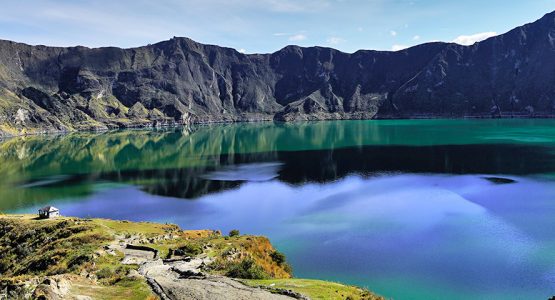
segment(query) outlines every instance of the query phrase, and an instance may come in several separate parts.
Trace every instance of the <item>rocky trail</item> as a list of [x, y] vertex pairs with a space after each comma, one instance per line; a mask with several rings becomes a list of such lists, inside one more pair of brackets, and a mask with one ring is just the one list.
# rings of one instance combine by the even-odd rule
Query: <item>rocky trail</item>
[[308, 299], [302, 295], [288, 291], [282, 291], [285, 295], [275, 294], [260, 288], [249, 287], [234, 279], [223, 276], [210, 275], [203, 272], [202, 267], [210, 263], [212, 259], [204, 255], [193, 258], [189, 257], [165, 260], [157, 257], [155, 251], [127, 244], [123, 241], [109, 246], [109, 251], [120, 251], [124, 253], [123, 264], [139, 264], [139, 272], [131, 276], [141, 276], [145, 278], [155, 293], [163, 300], [178, 300], [185, 299], [189, 300], [220, 299], [258, 299], [265, 300]]

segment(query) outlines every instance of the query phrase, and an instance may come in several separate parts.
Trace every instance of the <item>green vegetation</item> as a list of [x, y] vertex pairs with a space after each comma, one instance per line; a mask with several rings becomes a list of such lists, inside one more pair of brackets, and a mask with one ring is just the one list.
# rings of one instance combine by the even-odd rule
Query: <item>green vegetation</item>
[[[28, 215], [15, 216], [11, 215], [0, 215], [0, 282], [0, 286], [7, 286], [23, 282], [34, 277], [42, 277], [62, 274], [72, 279], [72, 292], [88, 296], [94, 296], [94, 299], [114, 299], [113, 295], [119, 295], [120, 299], [150, 299], [153, 295], [145, 280], [140, 278], [126, 278], [131, 269], [137, 269], [137, 266], [120, 264], [123, 257], [122, 252], [117, 252], [113, 255], [99, 254], [100, 250], [115, 240], [113, 236], [114, 230], [108, 226], [119, 222], [104, 220], [91, 220], [72, 218], [61, 218], [46, 220], [40, 220]], [[145, 232], [153, 232], [157, 230], [156, 225], [148, 226], [137, 223], [129, 227], [148, 229]], [[95, 275], [98, 279], [98, 284], [77, 275], [83, 273]]]
[[240, 231], [236, 229], [232, 230], [229, 233], [229, 237], [235, 237], [240, 236]]
[[77, 278], [72, 281], [72, 293], [79, 295], [88, 296], [96, 300], [126, 299], [133, 300], [152, 300], [159, 298], [153, 295], [150, 289], [144, 280], [134, 279], [124, 279], [113, 285], [93, 285], [88, 281]]
[[287, 263], [286, 258], [286, 256], [282, 253], [276, 250], [270, 254], [270, 256], [272, 259], [277, 265], [282, 267], [287, 273], [292, 274], [293, 272], [291, 266]]
[[114, 242], [117, 236], [128, 238], [133, 237], [143, 245], [158, 250], [160, 257], [181, 256], [195, 256], [203, 254], [213, 258], [213, 263], [207, 267], [209, 271], [217, 274], [243, 278], [291, 278], [290, 269], [284, 264], [278, 264], [272, 256], [276, 252], [266, 237], [244, 236], [234, 235], [234, 239], [229, 239], [217, 231], [207, 230], [183, 231], [173, 224], [167, 225], [154, 223], [119, 221], [100, 219], [59, 218], [48, 220], [36, 220], [34, 216], [24, 215], [20, 216], [0, 215], [0, 270], [4, 279], [11, 278], [54, 275], [59, 274], [79, 274], [84, 271], [95, 275], [103, 285], [116, 285], [125, 280], [127, 273], [138, 266], [122, 265], [123, 253], [119, 252], [110, 255], [104, 254], [99, 255], [99, 250]]
[[273, 260], [279, 265], [281, 265], [286, 262], [286, 259], [284, 254], [276, 250], [272, 253], [270, 255]]
[[[309, 296], [313, 299], [381, 299], [365, 290], [335, 283], [313, 280], [291, 279], [291, 270], [286, 261], [285, 255], [274, 249], [267, 238], [254, 236], [240, 236], [238, 231], [232, 238], [222, 236], [220, 232], [209, 230], [183, 231], [178, 226], [143, 222], [133, 222], [96, 219], [61, 218], [44, 220], [40, 220], [28, 215], [0, 215], [0, 287], [17, 285], [34, 278], [54, 275], [63, 277], [71, 282], [71, 294], [89, 296], [95, 299], [156, 299], [143, 277], [137, 275], [138, 266], [121, 264], [125, 254], [116, 250], [110, 250], [123, 236], [143, 246], [158, 250], [161, 257], [196, 256], [201, 255], [212, 258], [212, 263], [206, 267], [205, 272], [243, 279], [245, 284], [264, 287], [277, 293], [279, 289], [289, 289]], [[98, 280], [91, 280], [90, 275]]]
[[120, 283], [122, 281], [128, 279], [126, 277], [130, 270], [137, 270], [139, 266], [133, 265], [124, 265], [120, 263], [124, 256], [121, 252], [117, 252], [116, 255], [104, 255], [99, 257], [95, 260], [96, 270], [95, 274], [101, 283], [108, 285], [112, 285]]
[[81, 271], [82, 267], [92, 262], [95, 250], [106, 244], [111, 240], [110, 236], [89, 222], [62, 218], [54, 220], [35, 220], [29, 216], [18, 218], [2, 216], [0, 220], [0, 272], [4, 277], [32, 275], [51, 275], [69, 273], [77, 273]]
[[175, 250], [173, 252], [174, 255], [185, 256], [195, 256], [199, 255], [203, 253], [203, 250], [201, 246], [197, 244], [191, 243], [182, 246]]
[[235, 278], [250, 279], [266, 279], [270, 278], [270, 277], [261, 266], [256, 263], [252, 258], [246, 258], [238, 262], [233, 262], [229, 264], [228, 269], [225, 275], [229, 277]]
[[251, 286], [260, 286], [277, 292], [280, 290], [292, 290], [307, 296], [312, 299], [341, 300], [350, 299], [354, 300], [365, 299], [373, 300], [384, 299], [384, 298], [373, 294], [367, 290], [352, 286], [348, 286], [336, 283], [326, 281], [305, 279], [268, 279], [264, 280], [243, 280], [244, 283]]
[[156, 236], [177, 230], [179, 230], [179, 227], [173, 224], [163, 224], [147, 222], [139, 222], [119, 221], [104, 219], [92, 219], [91, 222], [107, 229], [108, 232], [121, 235], [141, 234], [147, 237], [152, 237]]
[[215, 274], [236, 277], [228, 274], [245, 274], [238, 271], [247, 265], [240, 265], [243, 261], [247, 260], [251, 265], [246, 268], [247, 272], [257, 273], [256, 277], [248, 276], [240, 278], [291, 278], [291, 268], [286, 264], [279, 264], [275, 262], [271, 255], [275, 250], [268, 239], [264, 237], [252, 236], [237, 236], [233, 238], [224, 237], [220, 233], [209, 230], [203, 231], [179, 231], [172, 233], [179, 236], [171, 239], [159, 240], [143, 244], [159, 251], [160, 257], [183, 256], [194, 256], [202, 254], [212, 258], [213, 262], [206, 268], [211, 272]]

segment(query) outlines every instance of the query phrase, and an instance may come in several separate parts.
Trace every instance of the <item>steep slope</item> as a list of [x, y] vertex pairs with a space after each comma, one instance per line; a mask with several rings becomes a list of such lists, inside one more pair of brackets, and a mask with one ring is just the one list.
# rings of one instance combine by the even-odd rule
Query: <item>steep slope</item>
[[101, 129], [117, 127], [152, 126], [181, 123], [264, 120], [297, 120], [393, 118], [406, 117], [530, 115], [551, 116], [555, 107], [555, 56], [555, 13], [550, 13], [534, 23], [523, 26], [499, 36], [468, 47], [443, 43], [428, 43], [397, 52], [377, 51], [358, 51], [350, 55], [330, 48], [289, 46], [271, 54], [244, 55], [232, 49], [198, 43], [186, 38], [177, 38], [151, 45], [132, 49], [72, 47], [68, 48], [33, 46], [7, 41], [0, 41], [0, 135], [60, 130]]
[[500, 36], [494, 37], [468, 47], [452, 44], [443, 49], [417, 76], [403, 85], [395, 94], [393, 98], [399, 111], [434, 115], [439, 114], [468, 115], [492, 114], [497, 116], [528, 115], [553, 116], [555, 108], [555, 13], [550, 13], [534, 23], [525, 25]]

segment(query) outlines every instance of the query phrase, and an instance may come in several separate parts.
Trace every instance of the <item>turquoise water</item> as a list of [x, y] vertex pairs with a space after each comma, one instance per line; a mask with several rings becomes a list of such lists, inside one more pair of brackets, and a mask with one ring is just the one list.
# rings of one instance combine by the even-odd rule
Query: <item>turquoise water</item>
[[43, 136], [10, 139], [0, 142], [0, 211], [33, 213], [45, 204], [58, 206], [64, 215], [172, 222], [188, 229], [216, 228], [225, 231], [237, 228], [242, 232], [269, 236], [274, 245], [287, 254], [296, 276], [332, 280], [363, 286], [393, 299], [546, 299], [555, 293], [555, 128], [555, 120], [396, 120], [392, 121], [343, 121], [285, 124], [264, 123], [203, 126], [162, 131], [140, 130]]

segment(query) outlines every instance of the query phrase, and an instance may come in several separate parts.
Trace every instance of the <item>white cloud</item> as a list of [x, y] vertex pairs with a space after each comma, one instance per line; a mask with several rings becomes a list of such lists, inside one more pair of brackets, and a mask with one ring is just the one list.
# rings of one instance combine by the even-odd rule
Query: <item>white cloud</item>
[[471, 45], [477, 42], [479, 42], [491, 37], [495, 36], [498, 34], [495, 32], [482, 32], [484, 33], [479, 33], [471, 35], [462, 35], [453, 40], [452, 42], [455, 43], [462, 45]]
[[246, 50], [243, 48], [242, 48], [237, 51], [244, 54], [246, 53]]
[[326, 41], [328, 44], [335, 45], [345, 42], [345, 40], [339, 37], [333, 36], [328, 38], [327, 37]]
[[397, 36], [397, 32], [393, 30], [391, 30], [390, 33], [391, 36]]
[[412, 40], [414, 41], [418, 41], [422, 38], [418, 35], [415, 35]]
[[291, 36], [287, 39], [290, 41], [299, 42], [297, 41], [302, 41], [307, 39], [307, 36], [303, 34], [296, 34]]
[[392, 46], [391, 49], [393, 51], [398, 51], [403, 50], [409, 47], [409, 46], [404, 45], [400, 45], [396, 44]]

